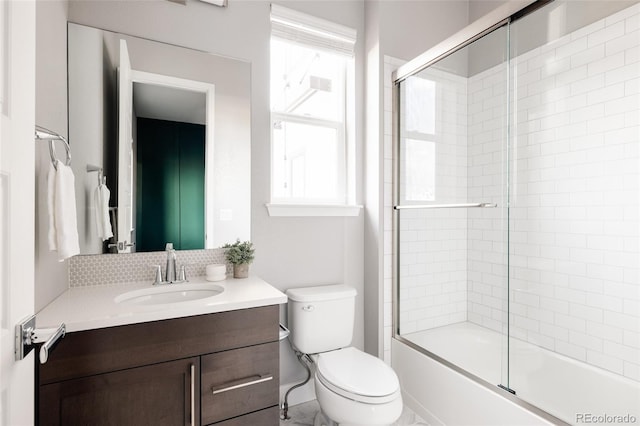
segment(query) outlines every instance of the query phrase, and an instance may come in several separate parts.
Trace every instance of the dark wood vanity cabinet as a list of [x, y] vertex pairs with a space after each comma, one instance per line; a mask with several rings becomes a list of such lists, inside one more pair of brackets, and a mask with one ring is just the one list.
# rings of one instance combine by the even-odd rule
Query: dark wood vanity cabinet
[[68, 333], [51, 353], [47, 363], [38, 366], [37, 422], [41, 425], [169, 425], [278, 426], [279, 374], [278, 305]]

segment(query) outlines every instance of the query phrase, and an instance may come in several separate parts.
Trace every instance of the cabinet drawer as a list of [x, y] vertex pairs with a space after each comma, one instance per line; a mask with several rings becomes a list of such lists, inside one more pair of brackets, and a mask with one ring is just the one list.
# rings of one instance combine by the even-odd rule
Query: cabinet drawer
[[279, 409], [277, 406], [231, 419], [215, 424], [215, 426], [279, 426]]
[[201, 361], [201, 408], [202, 424], [208, 424], [218, 422], [273, 406], [277, 407], [279, 398], [279, 342], [269, 343], [202, 356]]

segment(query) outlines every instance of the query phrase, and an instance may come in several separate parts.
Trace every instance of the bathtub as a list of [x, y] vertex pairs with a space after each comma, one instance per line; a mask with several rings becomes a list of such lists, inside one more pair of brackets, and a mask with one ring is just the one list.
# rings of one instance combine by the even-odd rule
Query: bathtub
[[[517, 339], [510, 339], [509, 387], [516, 392], [517, 398], [497, 388], [497, 384], [506, 383], [507, 366], [502, 364], [505, 338], [496, 332], [469, 322], [464, 322], [406, 335], [392, 341], [392, 364], [401, 380], [407, 405], [432, 424], [454, 425], [463, 424], [517, 425], [532, 424], [556, 424], [561, 420], [570, 424], [606, 423], [611, 424], [640, 424], [640, 383], [596, 367], [575, 360]], [[438, 357], [466, 371], [459, 372], [437, 361]], [[419, 352], [418, 348], [424, 348], [437, 357], [431, 357]], [[483, 379], [478, 381], [473, 376]]]

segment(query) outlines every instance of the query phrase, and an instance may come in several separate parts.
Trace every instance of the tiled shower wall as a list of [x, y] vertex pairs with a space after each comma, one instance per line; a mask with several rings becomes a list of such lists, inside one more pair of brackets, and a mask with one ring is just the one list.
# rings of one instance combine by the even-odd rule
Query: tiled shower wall
[[[515, 91], [515, 131], [512, 139], [510, 233], [510, 306], [512, 335], [565, 355], [640, 381], [640, 297], [639, 262], [640, 126], [639, 4], [520, 56], [512, 62]], [[469, 285], [470, 314], [469, 320], [498, 330], [502, 327], [494, 318], [502, 316], [501, 305], [494, 295], [503, 293], [501, 282], [481, 280], [479, 286]], [[491, 95], [485, 89], [503, 70], [492, 69], [469, 78], [470, 101], [477, 93]], [[488, 140], [481, 143], [484, 152], [501, 150], [500, 142]], [[470, 234], [492, 232], [489, 222], [480, 227], [470, 223]], [[469, 180], [483, 179], [481, 169], [469, 168]], [[469, 120], [482, 113], [475, 103], [469, 103]], [[470, 131], [470, 152], [475, 149], [477, 133]], [[469, 276], [478, 275], [477, 265], [470, 261]], [[470, 249], [469, 258], [482, 256]]]
[[[154, 281], [154, 269], [151, 265], [161, 265], [163, 270], [167, 257], [166, 252], [148, 252], [144, 253], [75, 256], [70, 259], [69, 266], [69, 287], [75, 287], [105, 285], [144, 281], [151, 283]], [[182, 250], [176, 252], [178, 265], [186, 265], [187, 278], [205, 276], [205, 265], [216, 263], [221, 264], [226, 263], [223, 249], [211, 249], [207, 250]], [[230, 265], [227, 265], [227, 275], [231, 272]]]
[[[510, 306], [512, 335], [557, 352], [640, 381], [640, 297], [639, 258], [640, 107], [639, 4], [513, 59], [511, 72], [515, 87], [510, 170]], [[468, 166], [466, 170], [467, 202], [497, 202], [498, 209], [469, 209], [466, 214], [466, 263], [454, 274], [466, 281], [466, 313], [457, 317], [503, 332], [506, 316], [506, 214], [504, 208], [505, 151], [503, 131], [495, 127], [499, 118], [507, 116], [503, 106], [494, 102], [506, 89], [506, 69], [503, 65], [470, 77], [467, 83]], [[401, 331], [405, 333], [448, 323], [440, 314], [450, 301], [434, 290], [443, 288], [434, 275], [423, 273], [439, 267], [432, 251], [429, 260], [418, 254], [431, 244], [406, 244], [401, 251], [419, 250], [401, 268]], [[390, 310], [391, 248], [391, 157], [391, 138], [385, 135], [385, 216], [385, 273], [385, 311]], [[417, 242], [429, 232], [429, 224], [421, 224], [416, 220], [403, 225], [402, 237]], [[386, 69], [396, 69], [400, 62], [385, 57]], [[385, 133], [391, 134], [391, 120], [385, 120]], [[391, 334], [390, 320], [385, 332]]]

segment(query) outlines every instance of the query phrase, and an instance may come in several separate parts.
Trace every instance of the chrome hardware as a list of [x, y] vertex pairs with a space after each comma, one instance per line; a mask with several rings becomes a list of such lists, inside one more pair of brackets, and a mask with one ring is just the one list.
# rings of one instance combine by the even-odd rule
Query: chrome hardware
[[167, 283], [162, 279], [162, 274], [161, 265], [157, 264], [159, 265], [151, 265], [155, 270], [155, 274], [153, 285], [157, 285]]
[[179, 270], [178, 278], [177, 282], [187, 282], [188, 280], [186, 274], [186, 265], [181, 265], [181, 266]]
[[305, 305], [307, 306], [303, 306], [302, 309], [303, 311], [310, 312], [314, 310], [315, 309], [314, 305]]
[[44, 140], [49, 141], [49, 150], [52, 164], [57, 171], [57, 167], [56, 162], [58, 160], [55, 151], [54, 141], [58, 140], [63, 142], [66, 153], [66, 158], [65, 163], [68, 167], [71, 163], [71, 157], [70, 146], [66, 138], [61, 135], [47, 129], [43, 127], [35, 125], [35, 140]]
[[[43, 364], [47, 362], [50, 351], [60, 338], [64, 337], [66, 333], [66, 326], [63, 322], [57, 329], [48, 329], [54, 331], [41, 347], [39, 354], [40, 363]], [[35, 334], [34, 339], [37, 344], [38, 330], [36, 330], [36, 336]], [[46, 332], [46, 329], [44, 329], [39, 332]]]
[[63, 322], [58, 328], [38, 329], [35, 328], [36, 318], [34, 314], [17, 325], [15, 331], [15, 360], [22, 360], [36, 345], [44, 341], [39, 352], [39, 359], [41, 364], [47, 363], [49, 353], [60, 339], [64, 337], [66, 333], [66, 326]]
[[166, 267], [165, 272], [165, 280], [170, 283], [176, 282], [176, 254], [172, 243], [168, 242], [166, 245], [165, 249], [167, 253]]
[[279, 339], [280, 341], [286, 339], [290, 334], [290, 330], [282, 324], [280, 322], [279, 327]]
[[129, 243], [126, 241], [119, 241], [116, 243], [108, 244], [108, 248], [116, 247], [119, 252], [124, 251], [126, 248], [135, 246], [135, 242]]
[[516, 395], [516, 391], [508, 387], [501, 384], [498, 384], [497, 386], [502, 389], [514, 395]]
[[195, 426], [196, 421], [195, 416], [195, 397], [196, 399], [195, 390], [195, 365], [191, 363], [190, 368], [190, 380], [191, 402], [191, 426]]
[[497, 207], [497, 203], [461, 203], [457, 204], [441, 204], [419, 205], [401, 205], [393, 206], [394, 210], [411, 209], [429, 209], [452, 208], [493, 208]]
[[98, 186], [100, 186], [106, 184], [106, 176], [103, 175], [103, 168], [95, 165], [87, 164], [86, 169], [87, 173], [94, 172], [98, 172], [97, 177], [98, 182]]
[[[247, 378], [244, 378], [233, 382], [228, 386], [221, 388], [216, 389], [215, 386], [211, 388], [213, 395], [249, 386], [269, 381], [273, 379], [273, 375], [255, 375]], [[247, 381], [246, 380], [254, 377], [258, 377], [258, 379]]]
[[177, 271], [176, 253], [172, 243], [168, 242], [165, 249], [167, 253], [166, 267], [165, 271], [164, 280], [162, 278], [162, 273], [159, 265], [154, 265], [152, 266], [157, 267], [155, 275], [154, 285], [161, 284], [181, 283], [188, 282], [186, 271], [186, 265], [181, 265], [179, 272]]

